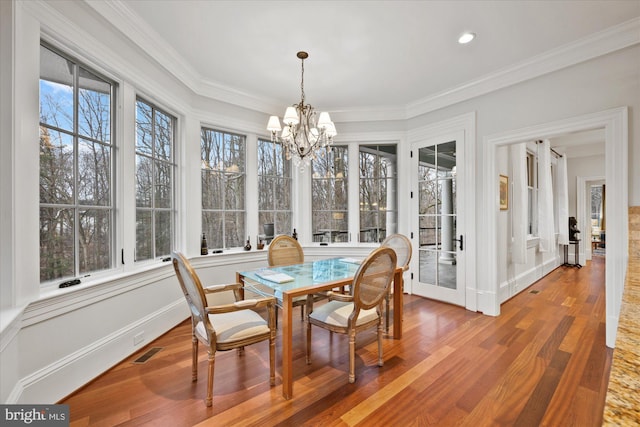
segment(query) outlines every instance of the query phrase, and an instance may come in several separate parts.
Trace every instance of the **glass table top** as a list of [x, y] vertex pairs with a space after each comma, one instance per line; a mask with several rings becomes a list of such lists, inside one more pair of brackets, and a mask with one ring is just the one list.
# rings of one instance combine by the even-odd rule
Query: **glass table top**
[[[286, 291], [350, 278], [354, 277], [359, 265], [362, 260], [355, 258], [331, 258], [287, 266], [275, 267], [266, 267], [247, 271], [239, 273], [245, 278], [245, 286], [249, 286], [259, 284], [258, 290], [265, 287], [269, 289], [271, 294], [275, 296], [278, 300], [282, 300], [282, 293]], [[281, 273], [285, 276], [271, 276], [273, 280], [268, 280], [264, 278], [274, 273]], [[287, 281], [281, 283], [275, 282], [279, 278]]]

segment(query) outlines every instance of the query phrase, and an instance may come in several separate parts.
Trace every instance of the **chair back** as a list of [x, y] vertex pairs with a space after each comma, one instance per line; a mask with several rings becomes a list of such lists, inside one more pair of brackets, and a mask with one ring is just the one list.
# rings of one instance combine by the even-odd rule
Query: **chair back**
[[287, 235], [277, 235], [269, 245], [268, 254], [268, 260], [269, 266], [279, 266], [303, 263], [304, 261], [304, 253], [302, 248], [298, 241]]
[[352, 294], [356, 307], [367, 310], [379, 305], [388, 292], [391, 283], [393, 279], [397, 263], [397, 256], [393, 249], [386, 247], [381, 247], [374, 250], [362, 263], [355, 274], [352, 289]]
[[411, 259], [412, 255], [412, 246], [410, 241], [405, 235], [399, 234], [392, 234], [386, 238], [381, 244], [381, 247], [389, 247], [393, 249], [396, 253], [397, 257], [397, 265], [401, 266], [405, 272], [409, 267], [409, 263]]
[[179, 282], [191, 312], [192, 320], [194, 326], [202, 321], [208, 331], [212, 329], [210, 325], [209, 318], [206, 312], [206, 299], [200, 279], [190, 263], [182, 253], [178, 252], [172, 252], [172, 262]]

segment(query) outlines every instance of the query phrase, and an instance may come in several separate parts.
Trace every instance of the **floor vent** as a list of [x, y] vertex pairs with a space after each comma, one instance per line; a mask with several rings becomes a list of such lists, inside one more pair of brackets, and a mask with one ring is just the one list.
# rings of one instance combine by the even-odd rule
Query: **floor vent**
[[537, 294], [541, 291], [537, 290], [531, 290], [530, 293], [535, 294]]
[[163, 347], [153, 347], [137, 359], [132, 362], [135, 364], [143, 364], [145, 363], [152, 357], [157, 353], [163, 349]]

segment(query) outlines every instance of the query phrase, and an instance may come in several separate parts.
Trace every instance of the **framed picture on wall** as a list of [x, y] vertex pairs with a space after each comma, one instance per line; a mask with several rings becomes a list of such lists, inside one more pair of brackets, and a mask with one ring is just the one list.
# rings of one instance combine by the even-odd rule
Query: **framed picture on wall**
[[509, 195], [508, 188], [508, 177], [504, 175], [500, 175], [499, 197], [500, 201], [500, 210], [508, 210], [508, 199]]

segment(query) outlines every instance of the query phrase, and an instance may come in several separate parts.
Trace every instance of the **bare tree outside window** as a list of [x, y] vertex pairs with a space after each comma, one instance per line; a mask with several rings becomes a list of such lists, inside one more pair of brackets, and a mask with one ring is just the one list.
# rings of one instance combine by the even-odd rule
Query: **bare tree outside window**
[[349, 242], [348, 223], [348, 150], [346, 146], [334, 146], [330, 150], [320, 149], [317, 158], [312, 161], [312, 224], [313, 242]]
[[173, 230], [173, 185], [175, 165], [173, 158], [174, 131], [176, 119], [140, 98], [136, 102], [136, 253], [135, 260], [140, 261], [166, 256], [171, 254]]
[[201, 168], [202, 190], [202, 231], [206, 236], [209, 247], [215, 249], [242, 247], [246, 239], [245, 184], [245, 162], [246, 136], [205, 128], [201, 128]]
[[47, 47], [41, 46], [40, 53], [40, 281], [45, 282], [107, 269], [113, 267], [113, 202], [112, 179], [113, 162], [112, 119], [113, 87], [112, 83]]
[[264, 231], [264, 224], [274, 224], [274, 235], [292, 233], [292, 208], [291, 201], [292, 189], [291, 160], [286, 160], [284, 150], [281, 144], [272, 142], [268, 140], [258, 139], [258, 196], [259, 218], [259, 230]]
[[359, 151], [360, 183], [360, 242], [368, 242], [379, 243], [383, 241], [386, 236], [396, 233], [397, 227], [397, 192], [396, 145], [361, 145]]

